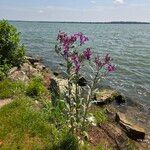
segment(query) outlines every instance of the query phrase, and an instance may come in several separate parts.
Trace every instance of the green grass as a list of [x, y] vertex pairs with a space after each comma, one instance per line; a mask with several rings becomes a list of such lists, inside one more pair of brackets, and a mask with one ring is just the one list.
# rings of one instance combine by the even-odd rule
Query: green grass
[[35, 149], [53, 149], [53, 147], [59, 143], [63, 138], [62, 137], [64, 136], [65, 132], [61, 132], [57, 130], [54, 124], [49, 123], [44, 115], [45, 114], [40, 111], [35, 111], [32, 105], [33, 101], [26, 97], [22, 97], [24, 98], [14, 100], [12, 103], [5, 106], [0, 109], [0, 139], [3, 143], [1, 150], [10, 149], [10, 148], [14, 150], [17, 149], [28, 149], [26, 150]]
[[9, 98], [19, 95], [24, 93], [25, 89], [25, 84], [23, 82], [19, 81], [11, 81], [10, 79], [6, 79], [0, 82], [0, 99]]
[[31, 97], [35, 98], [36, 97], [40, 97], [44, 95], [47, 95], [48, 94], [48, 90], [46, 88], [43, 84], [41, 79], [36, 77], [32, 79], [31, 79], [26, 89], [26, 94]]
[[108, 117], [106, 113], [106, 110], [103, 108], [98, 107], [94, 106], [96, 107], [93, 106], [90, 111], [93, 115], [95, 117], [96, 121], [99, 125], [99, 123], [103, 124], [101, 123], [106, 123], [108, 121]]

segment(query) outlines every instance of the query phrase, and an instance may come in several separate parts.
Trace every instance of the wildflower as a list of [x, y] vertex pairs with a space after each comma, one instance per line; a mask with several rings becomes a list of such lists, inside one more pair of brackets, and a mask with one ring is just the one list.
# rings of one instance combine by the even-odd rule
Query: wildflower
[[57, 41], [60, 41], [58, 42], [63, 43], [66, 37], [67, 37], [67, 33], [59, 31], [59, 33], [57, 37]]
[[86, 42], [89, 40], [87, 36], [86, 38], [85, 34], [84, 36], [83, 33], [79, 32], [81, 33], [77, 33], [73, 35], [77, 38], [79, 38], [80, 45], [81, 47], [84, 43], [85, 45], [85, 41]]
[[116, 69], [117, 68], [113, 65], [109, 64], [107, 67], [108, 72], [114, 72]]
[[84, 52], [83, 50], [83, 55], [85, 59], [90, 60], [90, 59], [92, 55], [91, 49], [89, 48], [87, 48]]
[[95, 58], [94, 62], [95, 62], [97, 70], [101, 67], [103, 66], [102, 59], [101, 61], [100, 56], [97, 55]]
[[71, 59], [73, 63], [75, 71], [75, 73], [78, 73], [81, 68], [81, 63], [77, 54], [75, 52], [73, 55], [72, 53]]

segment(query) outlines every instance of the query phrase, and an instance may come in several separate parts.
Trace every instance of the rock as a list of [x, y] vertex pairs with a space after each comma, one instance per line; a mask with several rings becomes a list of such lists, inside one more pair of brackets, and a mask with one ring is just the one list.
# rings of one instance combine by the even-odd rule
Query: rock
[[94, 98], [97, 102], [97, 105], [104, 105], [109, 103], [113, 101], [114, 100], [114, 96], [116, 93], [116, 91], [109, 89], [105, 89], [100, 91], [95, 93]]
[[77, 82], [79, 86], [86, 86], [87, 85], [87, 81], [84, 77], [80, 77], [82, 78], [79, 78], [78, 82]]
[[62, 78], [58, 78], [54, 77], [53, 79], [56, 81], [59, 87], [60, 91], [60, 93], [62, 93], [66, 92], [67, 88], [66, 88], [68, 84], [68, 81], [67, 80]]
[[101, 90], [95, 93], [94, 98], [96, 101], [97, 105], [105, 105], [110, 103], [115, 100], [117, 104], [125, 103], [125, 98], [120, 94], [114, 90], [110, 89], [104, 89], [102, 90]]
[[26, 83], [30, 80], [29, 79], [25, 72], [23, 71], [15, 71], [14, 73], [8, 76], [8, 78], [9, 78], [15, 81], [18, 80], [20, 80]]
[[32, 65], [37, 62], [40, 62], [42, 60], [39, 58], [35, 58], [26, 56], [25, 59], [29, 61]]
[[50, 74], [48, 73], [44, 73], [43, 76], [43, 82], [47, 89], [48, 87], [49, 89], [50, 83], [51, 85], [51, 78], [52, 78]]
[[142, 139], [142, 141], [145, 137], [145, 130], [142, 128], [136, 125], [135, 125], [128, 120], [127, 120], [126, 116], [122, 113], [118, 113], [120, 112], [116, 113], [116, 120], [125, 131], [127, 135], [131, 138], [135, 140]]
[[8, 75], [10, 75], [19, 69], [16, 67], [14, 67], [9, 70]]
[[35, 63], [34, 64], [35, 68], [40, 71], [44, 70], [46, 68], [45, 65], [42, 64], [38, 62], [37, 62]]
[[27, 76], [29, 77], [33, 76], [33, 75], [38, 73], [38, 70], [32, 67], [33, 66], [27, 63], [23, 63], [20, 70], [26, 73]]

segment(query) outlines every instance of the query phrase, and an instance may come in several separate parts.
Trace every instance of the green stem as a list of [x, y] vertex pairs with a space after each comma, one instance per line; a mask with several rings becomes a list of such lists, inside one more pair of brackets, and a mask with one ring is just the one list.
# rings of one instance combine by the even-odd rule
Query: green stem
[[[66, 62], [67, 60], [67, 75], [68, 85], [68, 89], [69, 99], [71, 102], [71, 85], [70, 78], [71, 74], [70, 70], [70, 66], [68, 58], [67, 58]], [[72, 117], [70, 121], [71, 127], [70, 131], [73, 133], [74, 131], [74, 124], [73, 126], [74, 123], [72, 119]], [[73, 114], [72, 115], [73, 112], [73, 107], [72, 102], [69, 103], [70, 111], [71, 117]]]
[[92, 97], [93, 91], [95, 87], [97, 80], [98, 74], [99, 76], [99, 72], [98, 70], [95, 76], [91, 87], [89, 93], [87, 97], [87, 103], [85, 112], [83, 118], [82, 131], [85, 131], [85, 122], [89, 108], [90, 105], [89, 105]]

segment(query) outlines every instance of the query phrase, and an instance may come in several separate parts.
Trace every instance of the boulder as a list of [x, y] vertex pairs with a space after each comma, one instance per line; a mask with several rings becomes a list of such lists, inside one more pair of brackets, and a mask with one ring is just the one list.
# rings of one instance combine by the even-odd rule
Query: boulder
[[37, 62], [40, 62], [42, 60], [39, 58], [35, 58], [26, 56], [25, 59], [29, 61], [32, 65]]
[[94, 98], [96, 101], [97, 105], [104, 105], [109, 103], [113, 101], [114, 100], [114, 96], [116, 93], [116, 91], [109, 89], [104, 89], [95, 93]]
[[116, 101], [117, 104], [120, 104], [125, 102], [125, 100], [124, 96], [123, 96], [114, 90], [110, 89], [104, 89], [102, 90], [101, 90], [95, 93], [94, 98], [94, 100], [96, 100], [97, 105], [105, 105], [110, 103], [114, 101]]
[[117, 114], [116, 112], [116, 120], [125, 131], [127, 135], [131, 138], [135, 140], [142, 139], [142, 141], [145, 137], [145, 130], [142, 128], [138, 126], [133, 124], [133, 123], [128, 120], [127, 120], [126, 116], [122, 113], [118, 112]]
[[45, 65], [41, 64], [43, 63], [35, 62], [37, 63], [34, 63], [35, 68], [40, 71], [44, 70], [46, 68]]
[[23, 71], [15, 71], [15, 72], [8, 76], [8, 78], [9, 78], [16, 81], [16, 80], [20, 80], [26, 83], [30, 80], [29, 79], [25, 72]]
[[19, 69], [16, 67], [14, 67], [9, 70], [8, 75], [10, 75]]
[[33, 75], [38, 73], [38, 70], [32, 67], [33, 66], [27, 63], [23, 63], [20, 70], [26, 73], [27, 76], [29, 77], [33, 76]]

